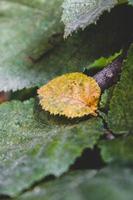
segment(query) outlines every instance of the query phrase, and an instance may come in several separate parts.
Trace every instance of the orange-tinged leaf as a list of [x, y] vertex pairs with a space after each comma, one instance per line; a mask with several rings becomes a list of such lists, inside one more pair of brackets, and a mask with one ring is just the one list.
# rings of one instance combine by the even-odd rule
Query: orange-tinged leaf
[[42, 107], [45, 111], [49, 111], [52, 114], [57, 115], [63, 115], [69, 118], [83, 117], [83, 116], [91, 114], [92, 115], [96, 116], [96, 112], [98, 105], [99, 99], [101, 92], [101, 90], [95, 79], [86, 75], [82, 73], [74, 72], [76, 73], [69, 73], [58, 77], [50, 81], [50, 82], [38, 89], [38, 93], [40, 101], [40, 103]]

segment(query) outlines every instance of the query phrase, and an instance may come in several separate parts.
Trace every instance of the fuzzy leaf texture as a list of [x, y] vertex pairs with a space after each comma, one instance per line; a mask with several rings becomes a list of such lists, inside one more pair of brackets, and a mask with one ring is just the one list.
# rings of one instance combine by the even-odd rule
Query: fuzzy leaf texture
[[[0, 91], [4, 91], [21, 89], [25, 87], [31, 87], [35, 85], [35, 83], [39, 83], [42, 79], [40, 71], [42, 70], [43, 66], [38, 66], [37, 70], [35, 64], [38, 59], [45, 53], [55, 45], [59, 41], [53, 36], [62, 32], [63, 32], [63, 28], [60, 22], [61, 10], [61, 6], [62, 0], [55, 0], [49, 1], [41, 0], [28, 1], [20, 0], [2, 0], [0, 3], [0, 53], [1, 57], [0, 62]], [[52, 42], [50, 39], [52, 36]]]
[[123, 137], [119, 138], [109, 141], [101, 141], [99, 145], [99, 146], [101, 150], [101, 155], [103, 159], [106, 163], [110, 163], [112, 162], [116, 164], [117, 163], [128, 163], [132, 164], [133, 162], [133, 136], [126, 136], [128, 137]]
[[[85, 147], [92, 148], [97, 142], [100, 136], [104, 134], [104, 131], [102, 121], [100, 118], [96, 118], [90, 119], [86, 121], [73, 124], [59, 124], [52, 121], [53, 120], [44, 116], [43, 121], [41, 117], [40, 118], [41, 113], [38, 109], [34, 108], [34, 100], [32, 99], [29, 101], [22, 102], [16, 101], [2, 104], [0, 107], [0, 194], [15, 196], [19, 193], [25, 189], [30, 187], [34, 182], [38, 181], [47, 176], [53, 174], [51, 175], [59, 176], [68, 170], [70, 165], [74, 162], [77, 157], [80, 156]], [[34, 113], [38, 113], [37, 115]]]
[[62, 21], [64, 22], [65, 26], [65, 34], [64, 36], [66, 37], [72, 33], [72, 32], [78, 30], [76, 29], [81, 28], [83, 29], [87, 26], [92, 23], [96, 23], [102, 13], [106, 10], [110, 11], [118, 2], [117, 0], [65, 0], [63, 6], [64, 11], [63, 9]]
[[93, 23], [96, 23], [99, 18], [103, 13], [105, 11], [110, 11], [115, 5], [120, 4], [127, 3], [127, 2], [132, 5], [133, 5], [133, 1], [131, 0], [127, 1], [129, 0], [64, 0], [63, 6], [63, 10], [62, 21], [64, 22], [65, 26], [65, 30], [64, 37], [66, 37], [70, 35], [73, 32], [79, 29], [80, 28], [84, 29], [85, 28], [89, 25]]
[[112, 167], [108, 168], [105, 168], [97, 172], [94, 170], [77, 171], [66, 175], [57, 180], [35, 187], [33, 190], [26, 193], [21, 196], [18, 200], [45, 200], [43, 199], [52, 200], [98, 200], [107, 200], [105, 199], [112, 200], [132, 200], [133, 177], [133, 170], [129, 168], [121, 168]]
[[[63, 28], [60, 22], [62, 0], [51, 0], [53, 1], [39, 0], [30, 1], [22, 0], [9, 0], [7, 1], [0, 1], [0, 53], [1, 57], [0, 62], [0, 91], [7, 91], [11, 90], [15, 91], [20, 89], [43, 85], [53, 78], [62, 74], [70, 72], [81, 71], [93, 61], [97, 58], [103, 56], [108, 56], [115, 52], [120, 50], [123, 43], [123, 38], [126, 38], [132, 31], [127, 22], [123, 26], [123, 19], [128, 22], [128, 15], [123, 15], [121, 9], [113, 10], [112, 14], [102, 18], [102, 22], [95, 27], [91, 27], [83, 32], [77, 34], [65, 41], [62, 40]], [[110, 21], [117, 20], [118, 26], [114, 26], [113, 29], [108, 20]], [[130, 13], [130, 19], [133, 19], [133, 17]], [[105, 42], [105, 37], [107, 38]], [[125, 30], [127, 30], [125, 34]]]
[[116, 134], [132, 134], [133, 132], [133, 88], [132, 89], [133, 83], [133, 45], [132, 45], [129, 51], [127, 60], [123, 65], [123, 69], [121, 75], [120, 80], [117, 84], [113, 92], [113, 96], [110, 102], [108, 117], [108, 126], [113, 133]]

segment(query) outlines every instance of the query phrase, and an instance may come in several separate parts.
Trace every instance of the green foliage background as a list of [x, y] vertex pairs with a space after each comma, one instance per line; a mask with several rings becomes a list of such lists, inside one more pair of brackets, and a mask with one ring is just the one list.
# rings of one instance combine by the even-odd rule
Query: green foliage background
[[[9, 92], [11, 95], [10, 101], [0, 104], [0, 199], [40, 199], [57, 200], [61, 199], [66, 200], [87, 200], [106, 199], [113, 200], [117, 199], [128, 200], [132, 200], [133, 176], [132, 166], [133, 162], [133, 99], [133, 91], [132, 87], [133, 83], [133, 29], [132, 25], [133, 17], [133, 1], [119, 0], [113, 0], [109, 1], [101, 0], [53, 0], [49, 1], [45, 0], [0, 0], [0, 91]], [[127, 58], [124, 60], [121, 73], [118, 82], [102, 94], [98, 113], [98, 117], [89, 117], [72, 121], [57, 117], [53, 117], [41, 110], [36, 97], [36, 89], [53, 78], [64, 73], [80, 71], [92, 75], [103, 68], [121, 53], [121, 49], [128, 45], [130, 46], [128, 51]], [[90, 152], [85, 155], [84, 161], [84, 152]]]

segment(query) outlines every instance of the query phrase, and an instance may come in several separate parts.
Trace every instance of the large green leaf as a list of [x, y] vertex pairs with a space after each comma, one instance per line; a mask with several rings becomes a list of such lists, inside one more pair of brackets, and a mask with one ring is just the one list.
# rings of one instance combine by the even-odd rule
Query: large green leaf
[[108, 163], [112, 162], [116, 163], [121, 162], [126, 162], [133, 163], [133, 138], [132, 136], [128, 136], [128, 137], [119, 138], [109, 141], [104, 141], [100, 142], [99, 146], [101, 150], [101, 154], [104, 161]]
[[51, 0], [53, 1], [39, 0], [30, 1], [18, 0], [14, 1], [10, 0], [2, 0], [0, 3], [0, 53], [1, 57], [0, 62], [0, 92], [2, 89], [3, 91], [20, 89], [29, 86], [29, 87], [42, 80], [39, 73], [40, 68], [35, 70], [35, 64], [38, 59], [46, 52], [54, 46], [58, 42], [59, 38], [58, 34], [63, 33], [63, 27], [60, 22], [61, 10], [61, 6], [62, 0]]
[[[49, 4], [46, 4], [47, 0], [4, 0], [2, 1], [13, 2], [18, 3], [24, 5], [35, 8], [43, 10], [47, 7], [48, 9], [47, 5]], [[49, 6], [51, 4], [52, 5], [54, 1], [55, 4], [54, 0], [51, 2], [50, 2]]]
[[113, 92], [113, 96], [110, 103], [110, 107], [108, 115], [108, 127], [116, 134], [122, 134], [133, 133], [133, 90], [132, 88], [133, 84], [133, 46], [132, 46], [129, 52], [127, 61], [125, 63], [123, 67], [123, 68], [120, 80]]
[[[0, 40], [0, 52], [1, 56], [0, 65], [0, 91], [4, 89], [4, 91], [21, 89], [25, 87], [27, 88], [40, 85], [47, 82], [47, 81], [56, 76], [67, 72], [78, 71], [82, 71], [86, 66], [97, 58], [103, 56], [107, 56], [120, 49], [127, 39], [129, 39], [132, 31], [132, 26], [129, 26], [128, 23], [123, 24], [123, 17], [126, 22], [133, 19], [132, 9], [120, 8], [113, 10], [110, 15], [104, 15], [96, 27], [95, 26], [91, 27], [85, 31], [77, 34], [65, 41], [62, 40], [59, 33], [63, 32], [60, 22], [60, 5], [62, 0], [44, 1], [19, 1], [0, 1], [0, 31], [1, 35]], [[114, 19], [116, 23], [113, 27], [110, 25]], [[39, 57], [44, 53], [44, 56]], [[41, 2], [38, 4], [35, 2]], [[122, 15], [124, 11], [125, 15]], [[33, 56], [34, 60], [31, 59]]]
[[84, 28], [92, 23], [96, 23], [102, 13], [107, 10], [110, 11], [111, 9], [112, 8], [119, 3], [123, 3], [127, 1], [125, 0], [79, 0], [64, 0], [63, 6], [63, 10], [62, 21], [64, 22], [65, 26], [65, 37], [66, 37], [74, 31], [80, 28], [84, 29]]
[[80, 171], [73, 173], [71, 173], [59, 179], [52, 182], [46, 183], [48, 184], [43, 184], [34, 188], [33, 191], [28, 192], [20, 197], [19, 200], [45, 200], [43, 199], [52, 200], [104, 200], [108, 199], [109, 200], [132, 200], [133, 177], [133, 170], [127, 168], [123, 169], [119, 168], [106, 168], [97, 173], [94, 170], [90, 171]]
[[13, 196], [32, 185], [34, 182], [39, 180], [48, 175], [52, 174], [58, 176], [67, 171], [69, 167], [75, 160], [77, 156], [80, 156], [84, 148], [92, 148], [97, 142], [99, 138], [104, 132], [102, 121], [100, 118], [90, 118], [89, 120], [81, 122], [74, 124], [69, 123], [67, 124], [57, 124], [57, 122], [51, 120], [44, 115], [43, 120], [41, 115], [37, 108], [34, 108], [34, 100], [32, 99], [22, 103], [18, 101], [14, 101], [9, 103], [2, 104], [0, 107], [0, 194], [7, 194]]

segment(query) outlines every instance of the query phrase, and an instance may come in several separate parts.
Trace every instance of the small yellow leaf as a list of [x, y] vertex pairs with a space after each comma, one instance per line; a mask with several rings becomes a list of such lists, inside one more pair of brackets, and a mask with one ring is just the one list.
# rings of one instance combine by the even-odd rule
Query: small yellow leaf
[[96, 112], [101, 92], [101, 90], [95, 79], [86, 75], [82, 73], [74, 72], [76, 73], [69, 73], [58, 77], [50, 81], [50, 82], [38, 89], [38, 93], [40, 101], [40, 103], [42, 107], [45, 111], [49, 111], [50, 113], [55, 115], [60, 114], [58, 115], [63, 115], [69, 118], [82, 117], [90, 114], [96, 116]]

